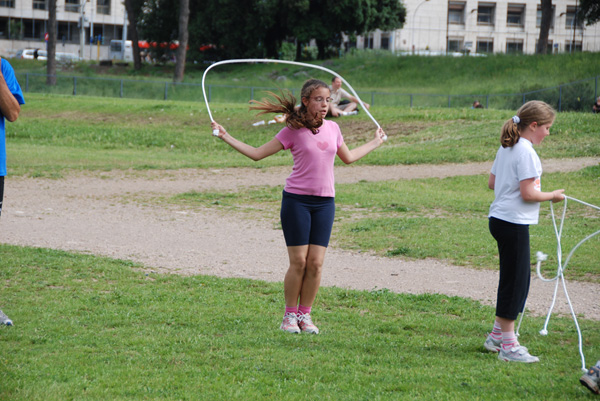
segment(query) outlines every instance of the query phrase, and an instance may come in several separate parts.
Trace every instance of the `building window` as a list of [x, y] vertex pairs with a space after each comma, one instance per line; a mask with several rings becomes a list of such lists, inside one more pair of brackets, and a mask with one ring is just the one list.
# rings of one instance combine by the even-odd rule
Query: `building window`
[[[537, 9], [536, 22], [536, 26], [538, 29], [541, 25], [542, 13], [541, 6], [538, 6]], [[553, 4], [552, 9], [551, 18], [550, 29], [554, 29], [555, 15], [555, 8]]]
[[523, 41], [521, 40], [508, 40], [506, 44], [506, 53], [508, 53], [517, 54], [515, 53], [522, 54], [523, 52]]
[[465, 2], [460, 2], [450, 1], [448, 7], [448, 23], [453, 24], [465, 24]]
[[68, 12], [78, 12], [79, 10], [79, 0], [65, 0], [65, 11]]
[[476, 52], [479, 53], [493, 53], [493, 40], [491, 39], [478, 39], [477, 41]]
[[525, 6], [524, 4], [508, 4], [507, 15], [507, 26], [515, 26], [522, 27], [524, 26]]
[[372, 36], [368, 37], [365, 36], [363, 40], [363, 48], [366, 49], [373, 49], [373, 38]]
[[582, 50], [582, 42], [580, 41], [574, 41], [576, 42], [571, 41], [567, 41], [565, 44], [565, 52], [571, 53], [572, 52], [581, 52]]
[[494, 25], [495, 4], [491, 3], [479, 3], [477, 13], [477, 21], [479, 25]]
[[110, 0], [97, 0], [97, 13], [100, 14], [110, 15]]
[[13, 0], [0, 0], [0, 7], [15, 8], [15, 1]]
[[386, 34], [381, 36], [380, 48], [383, 49], [388, 50], [390, 46], [390, 39], [389, 35]]
[[463, 38], [449, 38], [448, 43], [448, 51], [451, 52], [460, 52], [463, 50], [463, 46], [464, 40]]
[[36, 10], [45, 10], [47, 9], [46, 4], [46, 0], [33, 0], [33, 9]]
[[573, 29], [573, 27], [576, 23], [576, 29], [581, 29], [582, 27], [582, 22], [580, 18], [576, 18], [576, 15], [577, 7], [573, 6], [567, 6], [566, 16], [565, 21], [565, 28], [568, 29]]
[[[554, 47], [553, 41], [548, 39], [547, 44], [546, 54], [552, 54], [554, 50], [553, 45]], [[537, 52], [538, 43], [539, 43], [537, 39], [536, 41], [536, 50]]]

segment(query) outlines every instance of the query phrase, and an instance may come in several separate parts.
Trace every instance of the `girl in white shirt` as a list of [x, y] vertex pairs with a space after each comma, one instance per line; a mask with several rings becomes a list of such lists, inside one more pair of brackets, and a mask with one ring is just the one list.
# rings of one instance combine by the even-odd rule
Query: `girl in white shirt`
[[539, 203], [545, 201], [558, 202], [564, 200], [563, 189], [546, 192], [541, 192], [541, 182], [542, 168], [540, 160], [532, 146], [541, 143], [548, 134], [555, 118], [555, 112], [551, 106], [541, 101], [530, 101], [523, 105], [512, 118], [506, 121], [502, 128], [501, 145], [496, 155], [489, 178], [488, 187], [494, 190], [495, 198], [489, 209], [489, 229], [498, 244], [500, 264], [500, 272], [496, 308], [496, 317], [493, 330], [486, 339], [484, 347], [490, 351], [499, 353], [499, 360], [530, 363], [539, 361], [538, 357], [530, 355], [527, 349], [519, 344], [514, 331], [514, 324], [519, 313], [523, 311], [528, 293], [530, 281], [530, 256], [529, 225], [538, 223]]

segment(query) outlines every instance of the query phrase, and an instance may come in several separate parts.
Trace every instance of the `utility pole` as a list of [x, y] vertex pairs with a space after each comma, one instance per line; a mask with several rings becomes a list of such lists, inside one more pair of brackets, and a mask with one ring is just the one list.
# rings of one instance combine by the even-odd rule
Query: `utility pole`
[[84, 53], [85, 31], [85, 13], [84, 11], [87, 0], [81, 0], [80, 9], [79, 25], [80, 29], [80, 45], [79, 56], [82, 61], [84, 58]]

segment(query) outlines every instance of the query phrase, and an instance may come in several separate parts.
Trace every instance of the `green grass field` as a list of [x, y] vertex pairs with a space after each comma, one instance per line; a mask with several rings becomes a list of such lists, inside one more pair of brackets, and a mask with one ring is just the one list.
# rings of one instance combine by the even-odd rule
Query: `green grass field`
[[[491, 399], [556, 400], [591, 399], [591, 394], [578, 383], [580, 363], [574, 326], [569, 318], [552, 318], [549, 337], [537, 335], [544, 319], [527, 317], [521, 329], [522, 340], [541, 357], [541, 363], [530, 365], [510, 364], [499, 361], [495, 354], [486, 353], [482, 345], [493, 315], [493, 309], [470, 300], [448, 296], [395, 294], [383, 289], [352, 291], [335, 288], [322, 288], [317, 300], [315, 318], [322, 331], [320, 335], [290, 335], [276, 329], [281, 315], [282, 284], [247, 280], [153, 274], [130, 262], [62, 252], [0, 245], [0, 274], [3, 305], [10, 307], [16, 326], [0, 326], [0, 399], [7, 400], [280, 400], [315, 399], [338, 400], [487, 400]], [[600, 353], [600, 322], [581, 319], [586, 354], [591, 359]]]
[[[0, 245], [0, 307], [16, 322], [14, 327], [0, 326], [0, 400], [240, 399], [251, 400], [324, 399], [341, 400], [442, 399], [591, 399], [591, 394], [578, 384], [580, 362], [572, 319], [552, 317], [549, 337], [538, 336], [544, 319], [527, 317], [521, 331], [523, 341], [542, 362], [529, 366], [502, 363], [481, 347], [493, 319], [494, 309], [456, 296], [394, 294], [384, 288], [361, 292], [322, 287], [317, 299], [315, 320], [323, 332], [318, 336], [291, 336], [278, 330], [284, 292], [281, 283], [154, 274], [135, 263], [50, 250]], [[7, 127], [9, 176], [33, 176], [59, 180], [80, 172], [94, 174], [109, 170], [257, 167], [292, 165], [287, 151], [255, 164], [212, 137], [204, 103], [28, 94], [20, 119]], [[475, 268], [496, 269], [495, 246], [487, 232], [485, 216], [493, 195], [487, 188], [487, 176], [460, 176], [443, 179], [398, 180], [337, 185], [337, 215], [332, 241], [342, 248], [373, 252], [389, 258], [435, 258]], [[390, 136], [388, 143], [358, 163], [368, 165], [468, 163], [494, 160], [501, 124], [514, 113], [509, 110], [374, 107], [372, 112]], [[225, 193], [183, 193], [168, 199], [143, 199], [151, 207], [166, 201], [190, 208], [215, 208], [272, 219], [274, 226], [281, 187], [253, 187]], [[560, 112], [548, 138], [536, 149], [542, 160], [553, 158], [597, 157], [600, 153], [600, 135], [597, 115]], [[211, 108], [216, 119], [240, 139], [257, 146], [272, 138], [280, 126], [252, 127], [258, 119], [243, 104], [214, 103]], [[571, 196], [599, 205], [600, 165], [576, 172], [543, 174], [544, 189], [564, 187]], [[600, 283], [598, 260], [599, 238], [582, 245], [566, 277]], [[563, 246], [568, 248], [597, 227], [598, 213], [572, 204]], [[369, 139], [375, 126], [363, 113], [355, 118], [338, 120], [350, 148]], [[552, 249], [554, 243], [548, 205], [542, 205], [540, 224], [532, 229], [532, 251]], [[600, 322], [580, 318], [588, 366], [600, 357]], [[539, 68], [548, 78], [578, 72], [586, 75], [590, 54], [561, 61], [582, 63], [581, 68], [551, 70], [549, 64]], [[543, 64], [546, 58], [513, 57], [510, 64], [537, 62]], [[525, 81], [529, 72], [515, 70]], [[242, 74], [261, 76], [250, 68]], [[379, 75], [388, 77], [389, 70], [381, 69]], [[426, 77], [412, 79], [426, 85]]]

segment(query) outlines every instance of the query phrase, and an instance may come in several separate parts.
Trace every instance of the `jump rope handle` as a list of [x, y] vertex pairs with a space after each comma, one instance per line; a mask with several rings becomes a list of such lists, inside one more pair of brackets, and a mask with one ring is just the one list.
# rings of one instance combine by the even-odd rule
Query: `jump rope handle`
[[216, 129], [212, 131], [212, 135], [218, 137], [219, 135], [219, 131], [220, 130]]

